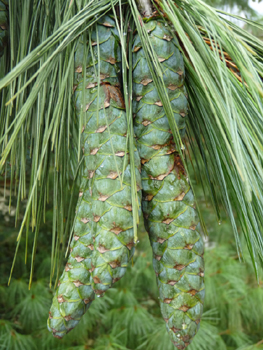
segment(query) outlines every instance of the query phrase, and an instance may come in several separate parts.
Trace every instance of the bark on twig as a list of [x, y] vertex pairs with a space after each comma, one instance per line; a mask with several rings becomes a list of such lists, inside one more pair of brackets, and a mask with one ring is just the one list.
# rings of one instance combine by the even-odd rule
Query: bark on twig
[[143, 17], [148, 17], [152, 16], [153, 11], [151, 1], [149, 0], [136, 0], [138, 7], [139, 10]]

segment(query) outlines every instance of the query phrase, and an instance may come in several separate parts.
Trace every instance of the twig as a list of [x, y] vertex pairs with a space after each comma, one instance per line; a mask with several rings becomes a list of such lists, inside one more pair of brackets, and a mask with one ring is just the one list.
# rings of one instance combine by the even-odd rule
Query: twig
[[148, 17], [152, 16], [153, 12], [152, 5], [150, 0], [136, 0], [138, 7], [138, 8], [140, 12], [143, 17]]

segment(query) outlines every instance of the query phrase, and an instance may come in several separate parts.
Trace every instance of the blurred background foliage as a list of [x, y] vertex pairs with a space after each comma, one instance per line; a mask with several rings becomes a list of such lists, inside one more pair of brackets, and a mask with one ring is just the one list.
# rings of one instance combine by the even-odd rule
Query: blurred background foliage
[[258, 17], [258, 15], [257, 11], [253, 8], [253, 4], [258, 3], [262, 3], [262, 0], [208, 0], [204, 2], [210, 5], [219, 9], [223, 9], [225, 11], [229, 13], [243, 13], [247, 17]]
[[[11, 283], [7, 288], [7, 283], [16, 246], [16, 239], [20, 221], [15, 229], [15, 212], [16, 198], [10, 204], [3, 191], [8, 199], [8, 183], [5, 191], [3, 180], [0, 176], [0, 349], [9, 350], [83, 350], [87, 349], [100, 350], [131, 350], [135, 349], [156, 350], [173, 350], [174, 348], [170, 341], [160, 314], [157, 288], [152, 263], [151, 250], [147, 235], [141, 225], [140, 240], [133, 261], [126, 274], [104, 297], [96, 300], [77, 327], [61, 340], [56, 339], [47, 331], [46, 322], [53, 292], [49, 285], [51, 260], [50, 262], [52, 239], [52, 202], [46, 213], [46, 222], [41, 226], [35, 263], [34, 280], [30, 291], [28, 288], [31, 251], [33, 242], [32, 238], [22, 238]], [[263, 274], [256, 280], [251, 262], [247, 252], [243, 251], [242, 261], [237, 257], [236, 246], [229, 222], [224, 218], [218, 224], [210, 203], [206, 202], [199, 185], [195, 184], [196, 193], [207, 227], [209, 238], [205, 238], [206, 289], [205, 310], [200, 330], [188, 350], [256, 350], [263, 349], [263, 335], [262, 331], [263, 317]], [[252, 18], [263, 21], [251, 8], [248, 0], [210, 0], [209, 3], [230, 12], [235, 8]], [[27, 264], [25, 264], [24, 249], [27, 244], [29, 251]], [[62, 259], [61, 268], [63, 268], [66, 259]], [[251, 27], [246, 28], [257, 35]]]

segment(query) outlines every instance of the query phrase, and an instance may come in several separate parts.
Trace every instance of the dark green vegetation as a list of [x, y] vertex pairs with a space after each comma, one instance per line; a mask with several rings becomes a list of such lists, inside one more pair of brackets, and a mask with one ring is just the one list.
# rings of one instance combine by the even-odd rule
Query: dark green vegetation
[[[173, 350], [174, 348], [165, 329], [165, 324], [160, 314], [158, 294], [152, 263], [151, 250], [146, 233], [141, 229], [139, 233], [139, 241], [133, 261], [126, 274], [103, 298], [96, 299], [77, 327], [60, 340], [53, 337], [46, 328], [47, 311], [50, 307], [53, 291], [49, 289], [50, 257], [50, 250], [52, 226], [52, 210], [48, 207], [46, 224], [40, 226], [39, 243], [35, 264], [35, 277], [30, 291], [28, 291], [28, 279], [30, 263], [24, 264], [23, 248], [18, 255], [18, 261], [10, 287], [6, 287], [15, 247], [15, 238], [18, 231], [13, 229], [15, 207], [11, 207], [12, 216], [8, 215], [8, 201], [3, 201], [3, 192], [1, 188], [0, 245], [1, 266], [0, 307], [0, 343], [4, 350], [86, 350], [90, 349], [99, 350], [139, 349], [148, 350]], [[200, 190], [198, 197], [208, 228], [210, 238], [206, 245], [205, 259], [206, 263], [206, 299], [204, 313], [200, 329], [189, 349], [194, 350], [237, 350], [256, 350], [263, 349], [262, 332], [263, 315], [261, 309], [263, 298], [263, 280], [262, 275], [257, 286], [251, 263], [240, 263], [237, 256], [234, 238], [229, 223], [224, 221], [219, 226], [209, 206], [205, 203]], [[248, 255], [245, 251], [244, 256], [249, 261]]]

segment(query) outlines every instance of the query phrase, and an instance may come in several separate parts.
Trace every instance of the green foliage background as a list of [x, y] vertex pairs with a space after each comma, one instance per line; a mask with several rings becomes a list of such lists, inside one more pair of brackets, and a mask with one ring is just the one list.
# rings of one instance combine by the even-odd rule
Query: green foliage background
[[[14, 229], [15, 208], [11, 207], [11, 215], [8, 214], [8, 201], [3, 198], [3, 186], [0, 190], [0, 283], [0, 349], [11, 350], [80, 350], [89, 349], [100, 350], [135, 349], [158, 350], [170, 350], [175, 349], [170, 341], [160, 314], [158, 296], [152, 264], [151, 250], [147, 235], [142, 226], [139, 233], [140, 239], [134, 259], [124, 278], [102, 298], [97, 298], [78, 326], [61, 340], [55, 338], [46, 330], [46, 322], [53, 292], [49, 287], [50, 263], [50, 250], [52, 235], [52, 207], [48, 210], [46, 223], [41, 226], [38, 249], [36, 256], [34, 279], [31, 290], [28, 290], [30, 259], [24, 264], [24, 246], [20, 247], [10, 287], [6, 287], [16, 243], [17, 229]], [[196, 186], [197, 193], [209, 234], [206, 244], [205, 260], [206, 268], [206, 288], [205, 311], [200, 330], [188, 350], [235, 350], [250, 350], [263, 349], [262, 329], [263, 319], [263, 275], [259, 281], [259, 286], [255, 278], [254, 270], [247, 252], [243, 252], [244, 261], [240, 263], [236, 251], [236, 247], [230, 224], [224, 219], [220, 225], [216, 220], [210, 204], [205, 202], [200, 188]], [[33, 242], [29, 241], [30, 248]]]

